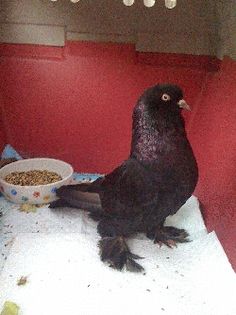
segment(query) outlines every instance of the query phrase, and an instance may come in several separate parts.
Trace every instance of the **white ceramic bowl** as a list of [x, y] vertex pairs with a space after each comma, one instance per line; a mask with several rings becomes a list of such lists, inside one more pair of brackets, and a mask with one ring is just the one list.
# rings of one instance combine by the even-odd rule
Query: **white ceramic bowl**
[[[73, 169], [71, 165], [63, 161], [54, 159], [44, 158], [34, 158], [30, 159], [20, 160], [7, 165], [0, 169], [0, 191], [6, 198], [12, 202], [17, 203], [40, 204], [49, 203], [57, 199], [56, 194], [56, 189], [64, 185], [70, 184], [72, 181]], [[8, 183], [4, 180], [5, 176], [12, 172], [30, 171], [28, 170], [46, 170], [54, 172], [62, 176], [62, 180], [50, 184], [34, 186], [25, 186], [15, 185]]]

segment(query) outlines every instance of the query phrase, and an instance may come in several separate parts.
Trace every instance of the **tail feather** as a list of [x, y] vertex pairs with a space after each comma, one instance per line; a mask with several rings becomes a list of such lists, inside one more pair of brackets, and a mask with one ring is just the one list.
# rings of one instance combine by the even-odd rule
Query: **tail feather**
[[88, 192], [89, 188], [89, 184], [82, 184], [80, 185], [72, 185], [64, 186], [60, 187], [57, 191], [57, 196], [60, 198], [54, 202], [50, 203], [50, 208], [63, 207], [73, 207], [89, 211], [90, 212], [103, 213], [102, 207], [101, 205], [101, 201], [98, 193], [90, 192]]

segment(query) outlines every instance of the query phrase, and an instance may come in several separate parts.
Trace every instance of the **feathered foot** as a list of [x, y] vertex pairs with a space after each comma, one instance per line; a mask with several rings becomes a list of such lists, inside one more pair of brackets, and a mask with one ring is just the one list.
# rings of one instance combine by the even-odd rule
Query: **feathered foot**
[[147, 233], [147, 237], [155, 241], [153, 242], [156, 243], [162, 246], [163, 244], [169, 247], [170, 248], [177, 247], [177, 243], [182, 243], [191, 242], [188, 238], [189, 235], [186, 230], [182, 229], [180, 229], [170, 226], [164, 226], [157, 228], [154, 230], [150, 231]]
[[140, 272], [144, 270], [144, 269], [141, 265], [134, 261], [137, 259], [141, 259], [143, 257], [141, 257], [130, 252], [130, 251], [123, 237], [122, 236], [118, 236], [116, 237], [105, 237], [100, 240], [98, 245], [100, 249], [100, 256], [102, 261], [104, 262], [108, 262], [112, 268], [120, 270], [122, 270], [125, 266], [128, 271], [135, 272]]

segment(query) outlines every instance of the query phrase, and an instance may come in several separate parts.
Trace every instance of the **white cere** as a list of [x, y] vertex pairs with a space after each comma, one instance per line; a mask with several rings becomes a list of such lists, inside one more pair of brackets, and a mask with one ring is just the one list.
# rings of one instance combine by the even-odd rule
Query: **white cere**
[[161, 98], [163, 101], [169, 101], [171, 99], [169, 95], [165, 93], [164, 93]]

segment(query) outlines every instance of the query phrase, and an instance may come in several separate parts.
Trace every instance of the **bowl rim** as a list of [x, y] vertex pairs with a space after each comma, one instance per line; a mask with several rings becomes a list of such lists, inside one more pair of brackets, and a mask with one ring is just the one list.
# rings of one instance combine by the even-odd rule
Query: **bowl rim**
[[41, 185], [19, 185], [11, 184], [7, 182], [2, 178], [0, 176], [0, 183], [10, 188], [22, 188], [20, 189], [29, 188], [38, 189], [42, 187], [51, 187], [59, 184], [71, 178], [73, 174], [74, 170], [72, 166], [68, 163], [62, 160], [51, 158], [29, 158], [31, 159], [26, 159], [18, 160], [9, 164], [6, 165], [0, 169], [0, 174], [3, 169], [8, 167], [13, 164], [17, 164], [20, 162], [22, 163], [31, 161], [40, 160], [48, 160], [63, 163], [63, 164], [68, 166], [70, 170], [70, 175], [66, 176], [66, 177], [59, 181], [54, 182], [49, 184]]

